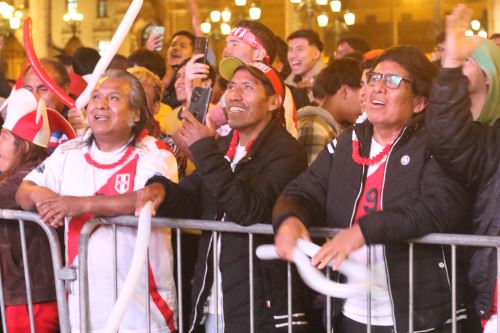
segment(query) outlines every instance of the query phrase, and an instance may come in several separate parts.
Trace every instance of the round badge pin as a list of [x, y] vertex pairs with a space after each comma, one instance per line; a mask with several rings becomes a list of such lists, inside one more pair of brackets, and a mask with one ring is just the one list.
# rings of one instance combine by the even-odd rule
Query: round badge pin
[[403, 155], [405, 156], [402, 156], [400, 161], [403, 166], [405, 166], [409, 164], [410, 162], [410, 157], [407, 155]]

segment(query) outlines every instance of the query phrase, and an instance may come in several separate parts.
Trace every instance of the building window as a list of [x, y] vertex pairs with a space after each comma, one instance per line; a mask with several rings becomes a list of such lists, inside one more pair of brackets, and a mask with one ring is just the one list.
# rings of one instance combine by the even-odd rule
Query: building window
[[100, 18], [106, 18], [107, 16], [107, 1], [105, 0], [98, 0], [97, 5], [98, 5], [97, 12], [98, 13], [97, 17]]

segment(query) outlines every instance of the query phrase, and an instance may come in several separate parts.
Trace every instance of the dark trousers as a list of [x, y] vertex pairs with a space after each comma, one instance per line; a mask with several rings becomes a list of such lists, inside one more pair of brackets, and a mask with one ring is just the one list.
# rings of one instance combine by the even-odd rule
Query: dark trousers
[[[367, 325], [357, 322], [343, 315], [341, 315], [337, 324], [335, 328], [334, 333], [367, 333]], [[371, 325], [371, 333], [394, 333], [395, 331], [392, 326], [377, 326]], [[452, 329], [451, 324], [447, 324], [442, 327], [437, 329], [429, 332], [436, 333], [451, 333]], [[457, 325], [457, 333], [462, 333], [462, 324], [460, 321]]]

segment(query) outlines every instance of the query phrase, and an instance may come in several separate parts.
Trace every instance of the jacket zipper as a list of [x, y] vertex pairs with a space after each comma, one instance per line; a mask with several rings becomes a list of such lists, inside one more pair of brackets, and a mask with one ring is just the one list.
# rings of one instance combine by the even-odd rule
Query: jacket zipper
[[[205, 287], [206, 279], [208, 271], [208, 258], [210, 251], [207, 251], [207, 254], [205, 258], [205, 268], [203, 280], [203, 284], [202, 285], [199, 293], [196, 300], [195, 307], [194, 306], [195, 311], [191, 327], [189, 328], [189, 332], [192, 332], [197, 323], [197, 319], [198, 313], [197, 315], [198, 306], [200, 299]], [[209, 243], [209, 249], [211, 248], [210, 247], [213, 243], [213, 235], [212, 233]]]
[[[398, 333], [396, 319], [394, 313], [395, 312], [394, 303], [390, 282], [390, 278], [386, 256], [386, 252], [385, 245], [381, 245], [383, 246], [384, 261], [384, 265], [386, 273], [386, 278], [388, 286], [389, 296], [391, 304], [392, 310], [392, 314], [394, 325], [394, 333]], [[385, 164], [384, 174], [381, 192], [380, 203], [380, 207], [383, 211], [383, 198], [386, 179], [387, 169], [388, 169], [390, 156], [399, 141], [406, 131], [406, 127], [401, 133], [392, 146], [387, 156]]]

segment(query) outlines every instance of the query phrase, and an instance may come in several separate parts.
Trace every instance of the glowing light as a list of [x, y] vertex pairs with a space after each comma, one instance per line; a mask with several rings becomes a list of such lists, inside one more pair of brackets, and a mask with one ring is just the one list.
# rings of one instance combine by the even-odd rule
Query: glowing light
[[210, 18], [212, 22], [219, 22], [221, 19], [221, 12], [217, 10], [214, 10], [210, 12]]
[[346, 11], [344, 14], [344, 20], [346, 24], [346, 25], [350, 26], [355, 24], [355, 14], [349, 11]]
[[333, 13], [334, 12], [340, 12], [341, 10], [342, 5], [340, 0], [334, 0], [330, 2], [330, 7]]
[[329, 21], [328, 15], [324, 14], [326, 13], [321, 13], [321, 14], [317, 16], [317, 22], [319, 27], [326, 27], [328, 25]]

